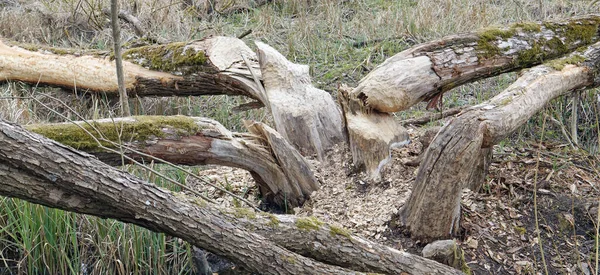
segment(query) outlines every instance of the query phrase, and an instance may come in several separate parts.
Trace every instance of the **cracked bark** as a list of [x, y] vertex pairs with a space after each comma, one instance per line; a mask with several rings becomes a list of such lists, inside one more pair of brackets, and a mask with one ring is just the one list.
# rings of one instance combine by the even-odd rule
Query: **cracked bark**
[[485, 174], [485, 170], [490, 160], [490, 151], [492, 146], [516, 130], [554, 98], [580, 88], [597, 86], [599, 82], [596, 78], [600, 61], [600, 42], [587, 48], [583, 53], [575, 53], [557, 62], [572, 60], [573, 55], [579, 55], [586, 60], [572, 65], [566, 65], [559, 71], [545, 65], [539, 65], [527, 71], [502, 93], [485, 102], [465, 110], [441, 129], [427, 150], [423, 161], [419, 168], [414, 187], [410, 197], [399, 214], [400, 222], [407, 227], [413, 238], [427, 241], [446, 238], [456, 234], [459, 228], [461, 191], [465, 188], [478, 189]]
[[404, 110], [421, 101], [431, 99], [439, 94], [466, 83], [539, 64], [544, 61], [559, 57], [570, 52], [598, 41], [600, 16], [590, 15], [588, 16], [553, 22], [525, 23], [516, 23], [509, 27], [450, 36], [413, 47], [389, 58], [361, 80], [358, 86], [352, 91], [351, 96], [360, 99], [364, 107], [382, 112], [395, 112]]
[[[310, 166], [288, 142], [258, 131], [253, 135], [233, 133], [214, 120], [205, 118], [176, 116], [169, 117], [159, 116], [138, 116], [81, 122], [29, 125], [25, 128], [70, 146], [91, 153], [107, 164], [114, 165], [122, 165], [122, 159], [120, 154], [99, 148], [94, 138], [99, 139], [104, 146], [119, 151], [119, 147], [101, 139], [103, 138], [124, 146], [124, 154], [138, 161], [149, 162], [154, 160], [143, 155], [145, 154], [177, 165], [200, 165], [211, 164], [242, 168], [249, 171], [254, 178], [265, 201], [280, 206], [296, 207], [302, 205], [319, 186]], [[263, 124], [257, 123], [265, 132], [274, 130]], [[118, 130], [122, 144], [114, 132]], [[94, 131], [88, 124], [94, 125], [98, 132]], [[87, 133], [79, 127], [86, 128]]]
[[24, 199], [31, 202], [75, 212], [89, 214], [104, 218], [112, 218], [142, 226], [154, 231], [161, 232], [184, 239], [194, 245], [231, 260], [253, 272], [264, 274], [363, 274], [326, 263], [325, 262], [360, 270], [398, 274], [405, 271], [414, 274], [462, 274], [458, 271], [427, 259], [399, 251], [346, 234], [342, 229], [335, 229], [314, 219], [315, 227], [308, 229], [297, 226], [299, 218], [283, 215], [258, 214], [246, 209], [225, 209], [203, 202], [180, 193], [176, 194], [148, 183], [107, 165], [90, 155], [72, 149], [38, 135], [25, 131], [21, 127], [0, 120], [0, 186], [0, 195]]

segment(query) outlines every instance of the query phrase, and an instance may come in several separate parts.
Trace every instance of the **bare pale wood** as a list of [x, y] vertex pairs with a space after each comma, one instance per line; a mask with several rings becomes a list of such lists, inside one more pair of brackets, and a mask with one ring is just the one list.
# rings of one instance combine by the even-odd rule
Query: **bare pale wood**
[[395, 112], [403, 110], [423, 100], [427, 100], [453, 88], [469, 82], [532, 66], [568, 53], [576, 49], [598, 41], [598, 31], [600, 23], [600, 16], [591, 15], [583, 17], [553, 22], [525, 23], [517, 23], [505, 28], [482, 30], [478, 32], [450, 36], [413, 47], [389, 58], [362, 79], [352, 92], [352, 96], [361, 99], [360, 103], [365, 107], [382, 112]]
[[353, 158], [353, 163], [356, 169], [366, 171], [370, 178], [377, 181], [381, 179], [381, 169], [391, 160], [391, 149], [407, 145], [410, 141], [406, 129], [396, 122], [392, 115], [373, 111], [365, 113], [355, 99], [348, 96], [349, 87], [343, 86], [338, 89], [338, 99], [343, 110], [348, 137], [349, 145]]
[[[189, 42], [178, 42], [161, 45], [151, 45], [128, 49], [123, 52], [124, 84], [130, 96], [181, 96], [226, 94], [227, 95], [242, 95], [256, 99], [260, 99], [259, 89], [253, 79], [247, 65], [242, 59], [241, 54], [247, 56], [251, 67], [260, 75], [255, 53], [241, 40], [229, 37], [212, 37]], [[118, 88], [114, 62], [108, 52], [93, 51], [88, 53], [78, 50], [49, 48], [0, 41], [0, 81], [20, 81], [40, 85], [52, 85], [80, 91], [100, 92], [110, 96], [118, 96]]]
[[341, 111], [330, 94], [312, 86], [308, 66], [292, 63], [270, 46], [260, 42], [256, 42], [259, 58], [259, 62], [266, 91], [266, 96], [274, 121], [276, 130], [305, 156], [316, 155], [319, 160], [323, 159], [325, 151], [331, 148], [336, 144], [345, 140]]

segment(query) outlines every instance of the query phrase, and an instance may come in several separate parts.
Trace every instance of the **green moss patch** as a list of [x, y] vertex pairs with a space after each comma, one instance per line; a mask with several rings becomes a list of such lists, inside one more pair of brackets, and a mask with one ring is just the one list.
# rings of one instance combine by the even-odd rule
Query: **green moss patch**
[[178, 42], [162, 45], [152, 45], [139, 47], [126, 50], [123, 54], [123, 59], [152, 70], [174, 73], [177, 72], [184, 74], [190, 72], [213, 70], [210, 66], [207, 66], [207, 58], [204, 52], [188, 45], [184, 42]]
[[269, 221], [268, 225], [274, 228], [278, 227], [278, 226], [280, 223], [279, 219], [274, 215], [269, 213], [266, 214], [266, 215], [269, 220]]
[[573, 55], [563, 58], [552, 60], [543, 64], [547, 66], [559, 71], [563, 69], [566, 65], [570, 64], [577, 65], [585, 61], [585, 57], [582, 56], [578, 54], [573, 54]]
[[321, 221], [314, 217], [303, 217], [297, 219], [295, 224], [299, 229], [307, 231], [312, 230], [318, 230], [324, 223]]
[[242, 218], [253, 219], [251, 220], [256, 219], [256, 213], [252, 210], [247, 208], [243, 208], [239, 207], [241, 208], [234, 208], [234, 210], [233, 215], [237, 218]]
[[340, 227], [334, 226], [330, 226], [330, 234], [333, 236], [338, 235], [343, 236], [347, 238], [350, 238], [350, 232], [345, 229]]
[[[162, 129], [167, 128], [175, 129], [177, 135], [183, 136], [196, 134], [199, 128], [194, 120], [188, 117], [180, 116], [137, 116], [134, 121], [114, 122], [110, 121], [96, 122], [90, 120], [90, 124], [99, 131], [101, 135], [89, 125], [85, 123], [79, 125], [93, 135], [94, 137], [87, 133], [78, 126], [71, 123], [51, 124], [39, 124], [26, 126], [27, 129], [63, 144], [70, 146], [76, 149], [88, 151], [98, 151], [98, 144], [95, 139], [102, 137], [119, 144], [119, 135], [120, 133], [122, 142], [141, 141], [142, 143], [152, 137], [163, 137], [167, 134]], [[101, 144], [106, 147], [112, 148], [116, 147], [109, 142], [101, 141]]]
[[594, 17], [566, 23], [562, 22], [555, 23], [551, 22], [545, 22], [541, 25], [533, 22], [523, 22], [514, 24], [508, 28], [491, 28], [485, 29], [478, 33], [479, 38], [477, 42], [478, 57], [485, 59], [497, 55], [508, 49], [500, 49], [497, 45], [499, 40], [505, 40], [513, 36], [519, 32], [534, 33], [541, 32], [543, 27], [554, 32], [555, 36], [550, 39], [539, 38], [530, 40], [531, 48], [520, 52], [514, 62], [520, 66], [526, 66], [543, 62], [545, 58], [562, 55], [567, 53], [572, 50], [583, 45], [588, 45], [598, 40], [598, 32], [600, 24], [600, 17], [596, 18]]

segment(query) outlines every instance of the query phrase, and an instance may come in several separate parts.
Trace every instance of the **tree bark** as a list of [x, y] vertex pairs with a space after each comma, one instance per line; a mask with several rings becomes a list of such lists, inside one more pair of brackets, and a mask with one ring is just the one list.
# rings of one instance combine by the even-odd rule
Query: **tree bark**
[[[257, 124], [264, 132], [254, 132], [255, 136], [232, 133], [216, 121], [206, 118], [175, 116], [171, 117], [155, 116], [140, 116], [134, 117], [107, 119], [83, 122], [29, 125], [26, 128], [68, 146], [91, 153], [107, 164], [114, 165], [122, 165], [121, 154], [101, 149], [96, 139], [104, 146], [119, 151], [118, 144], [122, 144], [124, 153], [135, 160], [149, 162], [153, 160], [143, 155], [146, 154], [174, 164], [187, 165], [197, 165], [214, 164], [241, 168], [250, 171], [255, 179], [266, 202], [280, 206], [296, 207], [302, 205], [312, 192], [318, 189], [319, 185], [309, 165], [288, 142], [272, 137], [274, 130], [263, 124]], [[275, 141], [262, 144], [261, 140]]]
[[[265, 44], [257, 42], [260, 58], [260, 68], [255, 54], [239, 39], [224, 37], [214, 37], [187, 43], [175, 43], [145, 46], [129, 49], [123, 53], [123, 63], [125, 88], [131, 96], [183, 96], [216, 94], [243, 95], [257, 100], [251, 107], [268, 106], [273, 116], [276, 128], [281, 135], [289, 141], [305, 156], [316, 155], [321, 161], [326, 150], [345, 139], [340, 111], [330, 94], [311, 85], [308, 66], [291, 63], [274, 49]], [[25, 50], [24, 48], [35, 49], [32, 45], [8, 46], [0, 42], [0, 79], [20, 81], [36, 84], [43, 84], [102, 93], [117, 96], [118, 87], [112, 61], [98, 53], [87, 55], [68, 50], [45, 48], [43, 53]], [[265, 90], [262, 86], [261, 79], [264, 79]]]
[[451, 36], [416, 46], [393, 56], [380, 65], [361, 80], [359, 84], [352, 92], [352, 97], [360, 99], [360, 103], [366, 108], [384, 112], [395, 112], [403, 110], [423, 100], [431, 99], [453, 88], [469, 82], [532, 66], [568, 53], [580, 47], [590, 45], [598, 40], [600, 16], [590, 15], [584, 17], [555, 22], [529, 23], [517, 23], [507, 28], [489, 29], [478, 32]]
[[[460, 274], [460, 272], [427, 259], [390, 249], [350, 235], [341, 229], [328, 226], [313, 218], [294, 218], [283, 215], [257, 214], [247, 209], [223, 209], [182, 194], [175, 194], [145, 182], [105, 164], [88, 154], [79, 152], [38, 135], [32, 134], [15, 125], [0, 120], [0, 182], [0, 195], [24, 199], [31, 202], [75, 212], [116, 219], [184, 239], [192, 244], [229, 259], [253, 272], [264, 274], [361, 274], [339, 267], [325, 264], [289, 251], [310, 255], [320, 261], [354, 267], [358, 270], [377, 270], [397, 274], [401, 271], [417, 274]], [[396, 267], [376, 267], [388, 263]]]
[[578, 52], [545, 65], [536, 66], [523, 74], [518, 80], [497, 96], [481, 104], [468, 108], [442, 128], [426, 152], [423, 162], [419, 168], [414, 187], [409, 199], [401, 211], [402, 223], [408, 227], [413, 238], [427, 241], [444, 238], [456, 234], [459, 228], [461, 191], [465, 188], [478, 189], [485, 175], [475, 169], [485, 169], [492, 146], [513, 132], [553, 99], [576, 89], [598, 85], [598, 79], [594, 79], [597, 74], [600, 61], [600, 43], [595, 43], [582, 53]]
[[322, 161], [326, 150], [345, 140], [341, 111], [330, 94], [314, 87], [311, 83], [308, 66], [291, 63], [282, 55], [270, 46], [260, 42], [256, 42], [258, 49], [259, 61], [265, 86], [268, 105], [274, 119], [275, 127], [280, 134], [289, 141], [305, 156], [315, 155]]
[[[188, 96], [225, 94], [230, 95], [241, 95], [260, 100], [259, 89], [241, 55], [247, 55], [251, 66], [260, 75], [256, 57], [252, 50], [239, 39], [227, 37], [211, 37], [202, 40], [198, 40], [187, 43], [179, 42], [161, 45], [152, 45], [128, 49], [123, 52], [124, 82], [130, 96]], [[114, 62], [108, 52], [94, 52], [88, 53], [70, 49], [45, 48], [33, 45], [17, 44], [10, 46], [0, 42], [0, 81], [21, 81], [26, 83], [56, 86], [74, 90], [103, 93], [109, 96], [118, 96], [118, 88]]]

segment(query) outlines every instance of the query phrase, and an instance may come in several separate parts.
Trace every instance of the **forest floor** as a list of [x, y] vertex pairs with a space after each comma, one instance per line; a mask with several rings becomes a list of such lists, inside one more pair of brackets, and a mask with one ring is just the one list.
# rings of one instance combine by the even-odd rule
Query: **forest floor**
[[[537, 162], [539, 144], [530, 144], [495, 146], [493, 160], [486, 180], [478, 192], [467, 190], [463, 193], [462, 206], [461, 234], [456, 240], [465, 253], [465, 259], [473, 274], [545, 274], [544, 265], [550, 274], [593, 274], [595, 267], [595, 242], [600, 178], [597, 169], [599, 159], [578, 153], [567, 144], [544, 143]], [[394, 217], [408, 198], [417, 172], [417, 167], [405, 164], [417, 158], [422, 151], [420, 139], [423, 131], [419, 128], [410, 128], [412, 143], [404, 148], [396, 149], [392, 152], [392, 161], [382, 170], [382, 180], [376, 182], [368, 179], [365, 174], [354, 172], [351, 155], [347, 148], [334, 148], [323, 163], [312, 161], [322, 186], [302, 208], [294, 209], [295, 214], [305, 216], [312, 215], [326, 222], [347, 228], [352, 233], [401, 250], [420, 255], [424, 244], [412, 241], [394, 221]], [[254, 198], [252, 189], [253, 180], [246, 171], [233, 168], [216, 168], [203, 171], [214, 181], [228, 186], [250, 199]], [[233, 199], [218, 199], [222, 204], [234, 206]], [[540, 237], [544, 253], [544, 263], [540, 247]], [[535, 209], [536, 203], [538, 219], [536, 228]]]
[[[169, 41], [187, 41], [215, 35], [236, 36], [251, 30], [251, 34], [242, 39], [252, 48], [254, 39], [268, 43], [294, 62], [310, 65], [314, 85], [335, 95], [338, 84], [356, 85], [361, 78], [389, 57], [418, 43], [494, 25], [561, 18], [598, 12], [598, 6], [588, 0], [508, 1], [469, 0], [465, 1], [284, 1], [229, 14], [204, 14], [185, 4], [222, 1], [206, 1], [137, 0], [121, 1], [124, 9], [137, 14], [150, 33]], [[598, 156], [591, 157], [563, 142], [535, 142], [541, 126], [533, 121], [525, 125], [511, 138], [494, 147], [494, 156], [486, 180], [477, 192], [465, 191], [462, 201], [461, 234], [457, 239], [473, 274], [593, 274], [596, 269], [596, 246], [600, 181]], [[418, 167], [405, 165], [422, 153], [421, 139], [423, 128], [409, 127], [412, 144], [392, 151], [392, 161], [382, 170], [382, 181], [372, 181], [352, 167], [352, 158], [347, 148], [333, 148], [324, 162], [311, 161], [322, 186], [303, 207], [292, 210], [298, 215], [313, 215], [321, 220], [347, 228], [354, 234], [412, 253], [420, 254], [424, 244], [413, 242], [392, 220], [409, 197]], [[107, 50], [112, 46], [108, 18], [101, 10], [110, 6], [108, 1], [32, 0], [0, 0], [0, 37], [16, 41], [59, 47]], [[141, 110], [138, 114], [172, 115], [177, 114], [215, 118], [231, 131], [245, 131], [241, 119], [268, 121], [270, 116], [261, 110], [235, 114], [233, 107], [247, 102], [243, 98], [220, 96], [187, 98], [149, 98], [132, 100], [133, 108]], [[446, 107], [466, 106], [480, 103], [506, 88], [516, 78], [514, 73], [463, 85], [447, 93]], [[212, 167], [199, 173], [228, 190], [259, 203], [254, 181], [247, 171], [228, 167]], [[59, 117], [31, 102], [3, 100], [0, 104], [0, 117], [21, 124], [63, 121]], [[579, 123], [581, 144], [597, 144], [597, 121], [592, 107], [597, 91], [583, 93]], [[78, 113], [87, 119], [112, 116], [111, 108], [98, 108], [109, 104], [94, 101], [55, 89], [55, 94], [65, 94]], [[566, 123], [569, 117], [570, 97], [566, 96], [554, 101], [543, 113]], [[239, 206], [240, 202], [216, 189], [197, 184], [189, 177], [186, 181], [224, 206]], [[0, 95], [7, 98], [24, 96], [34, 89], [22, 83], [11, 83], [1, 86]], [[117, 251], [119, 243], [136, 242], [145, 238], [121, 237], [120, 228], [114, 225], [115, 246], [106, 251]], [[131, 25], [123, 22], [122, 35], [127, 43], [138, 39]], [[403, 119], [421, 115], [424, 105], [393, 115]], [[14, 259], [25, 259], [34, 253], [25, 246]], [[61, 253], [65, 248], [57, 246], [48, 255]], [[113, 228], [109, 221], [89, 222]], [[29, 220], [27, 210], [16, 221]], [[97, 248], [111, 242], [100, 238]], [[37, 243], [32, 248], [54, 248]], [[62, 109], [69, 118], [75, 118], [74, 114]], [[89, 234], [85, 232], [72, 232], [72, 236]], [[109, 270], [114, 263], [104, 259]], [[146, 270], [159, 274], [149, 264]], [[557, 134], [552, 140], [561, 140], [561, 135]], [[122, 260], [124, 266], [135, 265]], [[132, 256], [136, 264], [143, 262]], [[40, 214], [41, 220], [50, 220]]]

